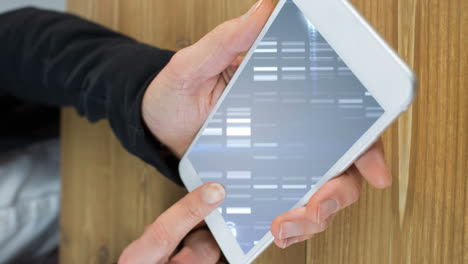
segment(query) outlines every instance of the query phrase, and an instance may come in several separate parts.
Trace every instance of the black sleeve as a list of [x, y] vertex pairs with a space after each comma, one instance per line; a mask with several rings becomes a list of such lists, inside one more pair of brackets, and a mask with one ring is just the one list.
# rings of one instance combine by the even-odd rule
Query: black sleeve
[[80, 115], [84, 115], [91, 121], [96, 121], [104, 118], [108, 119], [115, 134], [126, 149], [154, 167], [172, 180], [180, 184], [180, 178], [177, 172], [178, 159], [155, 139], [146, 127], [141, 116], [141, 104], [143, 95], [150, 82], [168, 62], [174, 53], [140, 43], [130, 38], [72, 15], [30, 8], [5, 13], [0, 15], [0, 95], [12, 96], [19, 99], [43, 104], [59, 106], [73, 106]]

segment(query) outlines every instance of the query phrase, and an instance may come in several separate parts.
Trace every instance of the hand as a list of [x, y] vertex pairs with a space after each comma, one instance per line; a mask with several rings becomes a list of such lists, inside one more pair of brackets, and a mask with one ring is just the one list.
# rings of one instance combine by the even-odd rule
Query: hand
[[254, 5], [244, 16], [225, 22], [209, 33], [195, 44], [176, 53], [169, 63], [158, 75], [149, 86], [144, 96], [142, 106], [142, 116], [148, 128], [158, 139], [180, 157], [184, 154], [196, 134], [206, 119], [226, 87], [241, 61], [239, 54], [248, 50], [254, 42], [273, 10], [273, 5], [270, 0], [263, 0]]
[[273, 222], [271, 226], [271, 231], [275, 239], [276, 245], [281, 248], [285, 248], [293, 244], [309, 239], [315, 234], [324, 231], [332, 221], [337, 212], [353, 204], [359, 199], [361, 187], [364, 179], [377, 188], [385, 188], [391, 185], [392, 178], [384, 159], [383, 146], [380, 140], [355, 162], [355, 164], [342, 175], [335, 178], [327, 183], [315, 193], [306, 206], [292, 210], [277, 217]]
[[[191, 192], [161, 215], [153, 224], [148, 227], [141, 237], [128, 246], [122, 254], [119, 260], [119, 264], [152, 264], [167, 263], [171, 264], [194, 263], [200, 263], [213, 264], [218, 263], [221, 255], [220, 250], [211, 234], [207, 229], [197, 228], [206, 216], [216, 209], [224, 199], [225, 193], [223, 186], [217, 183], [208, 183]], [[180, 251], [175, 250], [180, 245], [182, 247]]]

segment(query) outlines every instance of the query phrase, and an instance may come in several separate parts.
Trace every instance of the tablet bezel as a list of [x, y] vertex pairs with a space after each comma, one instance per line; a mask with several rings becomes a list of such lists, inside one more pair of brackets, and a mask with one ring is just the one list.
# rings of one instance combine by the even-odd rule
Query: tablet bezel
[[[304, 197], [296, 204], [294, 208], [305, 205], [315, 191], [332, 178], [342, 172], [379, 138], [381, 133], [404, 111], [409, 107], [415, 95], [416, 83], [414, 75], [410, 69], [354, 8], [348, 1], [342, 0], [292, 0], [328, 42], [385, 111], [385, 112], [371, 127], [340, 159]], [[267, 247], [273, 242], [273, 236], [269, 231], [247, 254], [243, 252], [220, 213], [216, 210], [206, 218], [206, 222], [229, 262], [234, 263], [248, 263], [252, 261]], [[212, 117], [223, 101], [252, 56], [254, 51], [269, 29], [287, 0], [280, 0], [277, 6], [234, 76], [182, 159], [179, 166], [179, 171], [183, 182], [189, 191], [193, 190], [203, 184], [190, 161], [188, 155]], [[369, 65], [377, 65], [380, 67], [369, 67]]]

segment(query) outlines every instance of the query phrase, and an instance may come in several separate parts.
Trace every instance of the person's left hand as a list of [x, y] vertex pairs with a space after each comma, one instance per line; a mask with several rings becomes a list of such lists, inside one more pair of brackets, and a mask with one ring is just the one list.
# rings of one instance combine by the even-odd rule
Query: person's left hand
[[271, 231], [275, 239], [276, 245], [281, 248], [285, 248], [293, 244], [309, 239], [316, 234], [325, 231], [333, 219], [337, 212], [353, 204], [358, 201], [362, 184], [365, 179], [374, 187], [381, 189], [388, 187], [392, 181], [392, 177], [384, 159], [383, 146], [382, 142], [378, 141], [364, 154], [345, 172], [327, 183], [314, 194], [306, 206], [295, 209], [276, 217], [271, 226]]
[[177, 52], [166, 66], [155, 78], [146, 90], [142, 103], [142, 116], [146, 125], [157, 139], [180, 157], [184, 154], [196, 134], [221, 96], [230, 80], [243, 59], [240, 55], [251, 47], [267, 21], [274, 7], [271, 0], [259, 0], [245, 15], [230, 20], [218, 26], [202, 38], [196, 43]]

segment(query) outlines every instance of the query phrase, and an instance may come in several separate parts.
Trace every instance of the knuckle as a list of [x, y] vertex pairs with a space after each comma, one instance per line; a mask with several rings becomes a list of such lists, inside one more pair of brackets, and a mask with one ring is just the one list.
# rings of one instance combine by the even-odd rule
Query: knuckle
[[189, 220], [196, 220], [194, 221], [200, 220], [204, 218], [204, 216], [199, 207], [197, 206], [187, 206], [186, 209]]
[[178, 87], [182, 88], [186, 86], [185, 84], [189, 83], [196, 79], [196, 73], [191, 67], [187, 67], [187, 57], [191, 52], [191, 47], [187, 47], [180, 50], [174, 54], [169, 63], [167, 67], [170, 72], [172, 77], [173, 76], [177, 78], [172, 78], [178, 82]]
[[[243, 43], [246, 41], [239, 41], [242, 40], [233, 33], [239, 24], [239, 20], [240, 19], [236, 18], [225, 22], [214, 29], [213, 32], [215, 36], [223, 36], [223, 40], [219, 44], [222, 51], [228, 53], [229, 55], [233, 55], [238, 53], [244, 50], [249, 48]], [[235, 43], [235, 45], [231, 44]]]
[[185, 60], [186, 55], [189, 51], [189, 47], [185, 47], [176, 52], [172, 57], [170, 61], [171, 62], [175, 64], [182, 64]]
[[160, 252], [164, 252], [171, 244], [171, 238], [170, 234], [166, 228], [163, 225], [156, 223], [155, 224], [149, 227], [147, 231], [148, 236], [156, 246]]
[[236, 19], [232, 19], [224, 22], [215, 27], [212, 32], [213, 34], [213, 36], [221, 36], [219, 35], [225, 36], [231, 32], [232, 32], [232, 29], [236, 28], [238, 25], [238, 20]]
[[225, 21], [225, 22], [218, 25], [213, 29], [212, 33], [217, 36], [219, 34], [223, 35], [223, 33], [224, 35], [231, 22], [230, 19], [229, 21]]

